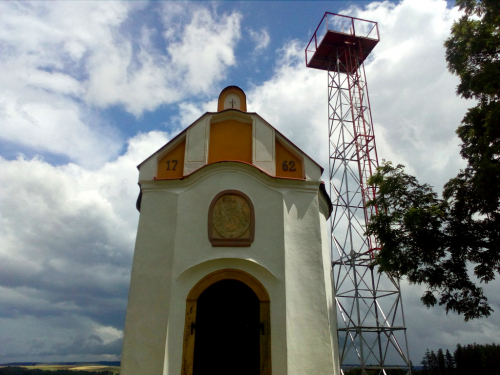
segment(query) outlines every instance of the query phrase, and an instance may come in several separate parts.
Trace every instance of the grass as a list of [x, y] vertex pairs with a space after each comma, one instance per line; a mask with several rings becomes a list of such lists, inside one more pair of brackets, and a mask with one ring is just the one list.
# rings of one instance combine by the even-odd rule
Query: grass
[[90, 365], [51, 365], [49, 364], [45, 365], [41, 365], [31, 366], [18, 366], [23, 367], [29, 369], [38, 369], [46, 371], [53, 371], [65, 369], [68, 370], [74, 370], [94, 372], [99, 373], [103, 371], [111, 371], [115, 374], [119, 374], [120, 367], [116, 366]]

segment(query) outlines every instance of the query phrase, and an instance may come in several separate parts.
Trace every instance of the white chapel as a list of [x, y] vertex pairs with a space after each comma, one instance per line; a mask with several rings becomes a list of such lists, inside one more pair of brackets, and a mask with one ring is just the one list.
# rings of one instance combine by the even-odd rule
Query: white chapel
[[138, 166], [140, 193], [137, 205], [140, 215], [132, 270], [120, 375], [339, 375], [336, 308], [332, 290], [329, 237], [326, 222], [331, 212], [331, 202], [321, 181], [322, 168], [276, 129], [256, 113], [248, 112], [245, 93], [235, 85], [224, 89], [219, 96], [217, 111], [206, 113]]

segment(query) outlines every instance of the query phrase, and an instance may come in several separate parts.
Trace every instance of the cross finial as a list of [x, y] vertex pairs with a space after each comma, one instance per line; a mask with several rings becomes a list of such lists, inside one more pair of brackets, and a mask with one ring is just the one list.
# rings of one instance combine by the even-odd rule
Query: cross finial
[[234, 108], [234, 104], [237, 103], [233, 100], [235, 99], [231, 100], [230, 104], [231, 104], [232, 107], [230, 108]]

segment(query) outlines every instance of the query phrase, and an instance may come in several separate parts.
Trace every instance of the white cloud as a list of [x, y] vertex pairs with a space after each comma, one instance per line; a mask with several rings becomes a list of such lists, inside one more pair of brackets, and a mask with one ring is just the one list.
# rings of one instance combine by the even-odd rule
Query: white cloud
[[[411, 356], [414, 364], [419, 364], [427, 348], [435, 351], [439, 348], [449, 349], [452, 354], [458, 344], [469, 344], [473, 343], [484, 344], [490, 344], [497, 341], [497, 334], [500, 323], [500, 317], [498, 313], [500, 306], [498, 298], [489, 298], [489, 303], [496, 312], [489, 317], [475, 320], [465, 323], [463, 317], [451, 312], [447, 315], [442, 305], [427, 309], [420, 300], [425, 288], [417, 285], [408, 285], [405, 281], [402, 285], [402, 291]], [[496, 296], [500, 281], [496, 281], [485, 286], [485, 294], [489, 296]]]
[[[127, 151], [115, 161], [107, 163], [97, 170], [91, 171], [74, 164], [55, 167], [39, 159], [28, 160], [21, 158], [11, 161], [0, 158], [0, 182], [4, 187], [0, 193], [0, 332], [6, 325], [18, 327], [19, 344], [7, 353], [2, 353], [2, 357], [20, 355], [31, 339], [18, 322], [35, 319], [48, 322], [37, 329], [43, 341], [32, 355], [61, 354], [68, 353], [80, 344], [85, 349], [83, 354], [105, 354], [106, 350], [112, 350], [112, 354], [119, 354], [130, 272], [138, 215], [134, 205], [138, 194], [136, 165], [169, 140], [167, 134], [158, 131], [138, 135], [128, 141]], [[74, 317], [73, 338], [52, 334], [53, 318], [63, 319], [63, 317]], [[93, 331], [94, 338], [84, 336]]]
[[83, 107], [77, 99], [85, 94], [86, 89], [79, 76], [86, 74], [83, 68], [85, 55], [92, 48], [109, 39], [109, 31], [125, 18], [128, 9], [119, 4], [103, 6], [93, 3], [58, 4], [9, 2], [0, 4], [0, 45], [2, 49], [0, 60], [0, 70], [9, 73], [0, 75], [0, 124], [1, 132], [0, 137], [7, 141], [29, 147], [39, 152], [49, 152], [59, 155], [64, 155], [75, 161], [94, 167], [110, 158], [116, 157], [121, 146], [119, 137], [96, 115]]
[[[455, 95], [455, 88], [459, 79], [447, 72], [443, 43], [449, 34], [452, 21], [458, 17], [457, 9], [448, 9], [445, 2], [434, 0], [416, 1], [408, 0], [396, 5], [387, 2], [369, 4], [364, 12], [353, 6], [347, 13], [360, 18], [379, 21], [381, 40], [365, 64], [379, 157], [398, 163], [406, 164], [410, 173], [414, 173], [424, 182], [435, 184], [438, 189], [464, 165], [458, 153], [458, 139], [454, 133], [469, 104]], [[328, 168], [327, 113], [327, 72], [305, 68], [302, 44], [292, 40], [280, 52], [281, 59], [277, 64], [273, 78], [249, 91], [250, 109], [259, 113], [323, 166]]]
[[263, 29], [259, 31], [256, 31], [252, 29], [247, 29], [248, 32], [251, 40], [255, 43], [255, 47], [254, 52], [257, 53], [266, 48], [267, 48], [270, 42], [270, 37], [268, 32], [267, 29]]
[[305, 68], [303, 57], [303, 47], [298, 41], [292, 41], [279, 51], [280, 58], [275, 70], [274, 76], [260, 86], [255, 87], [247, 93], [249, 111], [256, 112], [314, 159], [327, 168], [327, 148], [328, 142], [325, 137], [328, 133], [326, 129], [327, 125], [326, 84], [326, 73]]
[[[224, 77], [224, 69], [236, 63], [233, 49], [240, 38], [240, 29], [241, 15], [237, 13], [219, 16], [205, 8], [193, 10], [190, 22], [180, 30], [177, 25], [171, 26], [169, 22], [165, 20], [166, 34], [170, 43], [167, 49], [171, 58], [173, 68], [179, 76], [178, 88], [191, 95], [199, 93], [213, 93], [212, 84]], [[165, 7], [165, 12], [169, 11], [170, 7], [168, 3]]]
[[446, 2], [431, 0], [422, 1], [408, 0], [396, 5], [385, 3], [371, 3], [365, 11], [354, 11], [352, 15], [365, 19], [378, 20], [381, 40], [374, 50], [372, 57], [366, 66], [372, 111], [376, 129], [377, 138], [380, 139], [378, 129], [383, 128], [382, 134], [386, 137], [384, 143], [386, 147], [378, 148], [379, 156], [392, 160], [396, 163], [403, 162], [409, 167], [409, 171], [416, 174], [421, 180], [435, 185], [438, 189], [464, 165], [458, 153], [459, 140], [454, 133], [470, 103], [457, 97], [454, 89], [460, 80], [448, 72], [445, 59], [444, 41], [449, 35], [453, 20], [458, 18], [458, 10], [446, 8]]
[[[225, 69], [238, 64], [234, 49], [240, 39], [242, 17], [238, 12], [222, 13], [215, 6], [176, 2], [158, 4], [110, 2], [48, 3], [0, 2], [0, 70], [10, 73], [0, 75], [0, 138], [37, 151], [67, 156], [73, 163], [55, 167], [39, 158], [10, 160], [0, 159], [0, 296], [0, 348], [9, 347], [3, 358], [19, 360], [26, 354], [47, 360], [83, 359], [69, 354], [81, 347], [87, 356], [119, 353], [132, 253], [138, 215], [134, 207], [138, 192], [136, 165], [164, 144], [172, 136], [161, 132], [140, 133], [128, 141], [126, 152], [118, 156], [124, 140], [100, 118], [98, 110], [116, 105], [137, 116], [167, 103], [176, 103], [179, 115], [166, 119], [171, 130], [187, 126], [206, 111], [214, 111]], [[350, 14], [378, 21], [382, 39], [366, 65], [379, 157], [406, 164], [416, 176], [439, 187], [462, 166], [454, 131], [469, 104], [455, 97], [456, 78], [447, 72], [442, 44], [457, 13], [438, 0], [407, 0], [397, 5], [389, 2], [370, 4], [363, 12], [352, 8]], [[273, 77], [247, 91], [249, 110], [259, 114], [327, 169], [327, 73], [305, 68], [302, 42], [292, 41], [279, 50]], [[420, 289], [404, 287], [407, 321], [413, 342], [427, 340], [431, 343], [481, 341], [480, 332], [489, 339], [499, 326], [497, 318], [467, 326], [460, 324], [462, 317], [446, 317], [439, 308], [426, 311], [418, 300]], [[258, 51], [268, 47], [270, 36], [266, 29], [249, 31]], [[146, 14], [162, 18], [158, 31], [140, 18]], [[443, 326], [442, 330], [429, 329], [433, 318]]]
[[[49, 93], [40, 94], [39, 90], [26, 88], [14, 99], [5, 97], [10, 93], [6, 92], [4, 98], [0, 98], [0, 105], [1, 137], [11, 142], [29, 147], [39, 152], [48, 152], [58, 155], [64, 155], [81, 164], [91, 167], [95, 167], [117, 155], [121, 147], [121, 136], [114, 130], [102, 123], [98, 116], [86, 110], [70, 99]], [[93, 123], [93, 129], [89, 128], [89, 123]]]
[[[67, 157], [72, 161], [94, 168], [119, 155], [123, 142], [118, 131], [112, 129], [99, 115], [99, 109], [119, 106], [138, 117], [145, 111], [151, 111], [163, 104], [174, 103], [184, 98], [213, 93], [213, 85], [224, 77], [223, 70], [235, 63], [234, 48], [240, 37], [240, 14], [236, 13], [218, 15], [216, 11], [200, 5], [182, 4], [155, 4], [108, 2], [93, 2], [31, 3], [10, 2], [0, 4], [0, 70], [10, 73], [0, 75], [0, 137], [8, 142], [30, 148], [37, 152], [46, 152]], [[161, 33], [146, 24], [141, 24], [138, 34], [134, 33], [133, 24], [146, 11], [155, 12], [160, 6], [164, 14], [169, 9], [191, 9], [188, 13], [181, 11], [170, 13], [170, 21], [164, 20], [165, 39]]]
[[183, 102], [178, 105], [179, 109], [179, 115], [172, 118], [170, 122], [176, 124], [179, 130], [183, 129], [190, 125], [205, 113], [208, 112], [215, 112], [217, 108], [217, 100], [216, 99], [206, 102]]
[[[0, 75], [0, 136], [3, 140], [39, 153], [46, 152], [67, 157], [74, 163], [54, 167], [40, 158], [8, 160], [0, 157], [2, 191], [0, 195], [0, 341], [10, 348], [1, 354], [1, 361], [22, 360], [27, 355], [40, 360], [60, 360], [62, 355], [68, 360], [110, 355], [119, 358], [132, 254], [138, 216], [134, 205], [138, 194], [136, 165], [164, 144], [169, 138], [166, 133], [158, 132], [137, 135], [128, 141], [126, 152], [119, 156], [123, 143], [121, 136], [101, 119], [98, 109], [118, 105], [135, 115], [184, 98], [212, 92], [214, 84], [223, 77], [223, 69], [236, 63], [233, 49], [240, 37], [240, 15], [236, 13], [218, 15], [216, 11], [198, 5], [174, 4], [181, 10], [189, 8], [190, 12], [177, 12], [170, 23], [165, 20], [164, 29], [174, 33], [166, 38], [148, 25], [139, 23], [139, 36], [129, 29], [144, 8], [168, 8], [170, 4], [150, 5], [142, 3], [12, 3], [0, 3], [0, 70], [10, 73]], [[180, 118], [184, 121], [206, 106], [182, 104]]]
[[[436, 186], [437, 190], [464, 165], [459, 153], [458, 142], [455, 131], [470, 103], [458, 98], [454, 92], [459, 79], [449, 73], [446, 66], [443, 43], [449, 34], [452, 23], [459, 15], [456, 8], [448, 9], [444, 1], [430, 0], [408, 0], [397, 4], [387, 2], [370, 4], [363, 12], [354, 7], [349, 11], [352, 16], [379, 22], [381, 40], [365, 64], [379, 157], [408, 165], [407, 171], [416, 175], [419, 180]], [[327, 126], [327, 73], [305, 68], [302, 45], [292, 41], [280, 51], [281, 60], [277, 64], [273, 78], [248, 92], [249, 110], [257, 112], [327, 169], [328, 165], [327, 152], [328, 143]], [[426, 348], [435, 349], [445, 347], [453, 350], [457, 343], [491, 342], [495, 340], [491, 332], [497, 332], [500, 323], [496, 315], [488, 319], [464, 324], [462, 316], [444, 313], [443, 308], [438, 306], [429, 310], [424, 307], [419, 299], [423, 292], [421, 287], [404, 285], [403, 294], [412, 359], [418, 363]], [[494, 284], [489, 285], [486, 292], [494, 309], [498, 310], [498, 299], [492, 299], [496, 294]]]

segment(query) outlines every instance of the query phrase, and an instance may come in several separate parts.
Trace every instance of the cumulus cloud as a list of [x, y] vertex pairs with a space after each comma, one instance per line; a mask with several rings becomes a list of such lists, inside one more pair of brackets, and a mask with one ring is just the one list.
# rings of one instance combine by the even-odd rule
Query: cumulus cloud
[[[452, 24], [459, 16], [458, 8], [447, 8], [446, 2], [431, 0], [420, 1], [408, 0], [397, 4], [383, 3], [371, 3], [363, 11], [351, 8], [351, 15], [365, 19], [378, 20], [381, 38], [366, 66], [372, 112], [374, 120], [379, 157], [408, 165], [407, 170], [417, 176], [421, 182], [431, 183], [438, 190], [465, 165], [459, 154], [459, 141], [455, 131], [471, 102], [461, 99], [455, 95], [455, 89], [460, 79], [447, 71], [443, 42], [448, 38]], [[418, 363], [427, 348], [436, 350], [440, 347], [453, 351], [457, 343], [490, 343], [496, 340], [492, 332], [497, 332], [500, 321], [497, 315], [481, 320], [465, 323], [462, 317], [452, 313], [446, 314], [442, 307], [426, 309], [420, 300], [424, 287], [403, 283], [402, 291], [404, 300], [410, 350], [414, 362]], [[494, 310], [498, 311], [500, 305], [495, 291], [498, 287], [499, 281], [483, 286]]]
[[[218, 14], [216, 10], [197, 5], [162, 4], [81, 2], [73, 3], [31, 3], [9, 2], [0, 4], [0, 70], [10, 73], [0, 75], [0, 137], [5, 141], [35, 150], [63, 156], [79, 164], [95, 167], [118, 156], [124, 143], [120, 131], [111, 127], [99, 114], [98, 109], [120, 106], [133, 115], [139, 116], [145, 111], [151, 111], [163, 104], [175, 103], [185, 98], [212, 93], [214, 84], [223, 78], [222, 70], [236, 63], [233, 50], [240, 37], [240, 13]], [[137, 19], [145, 12], [170, 16], [157, 16], [164, 31], [143, 24], [137, 26]], [[176, 12], [174, 8], [189, 8], [189, 12]]]
[[[134, 242], [138, 215], [134, 206], [138, 191], [136, 165], [164, 144], [171, 136], [161, 132], [138, 133], [124, 144], [123, 135], [104, 120], [100, 110], [114, 106], [138, 116], [163, 104], [179, 102], [180, 121], [191, 119], [203, 106], [180, 102], [187, 94], [191, 99], [211, 93], [226, 67], [235, 64], [233, 49], [240, 37], [240, 15], [236, 12], [219, 14], [215, 8], [189, 4], [102, 3], [90, 2], [51, 4], [11, 2], [0, 4], [0, 69], [8, 74], [0, 75], [0, 138], [14, 148], [27, 149], [32, 153], [58, 155], [72, 162], [57, 166], [51, 165], [40, 156], [8, 160], [0, 155], [1, 181], [5, 188], [0, 192], [0, 341], [6, 350], [1, 353], [1, 361], [43, 358], [58, 361], [63, 354], [69, 360], [75, 356], [119, 355]], [[158, 29], [140, 20], [145, 13], [156, 18], [154, 24]]]
[[417, 174], [423, 181], [435, 184], [438, 189], [465, 164], [458, 155], [459, 141], [454, 132], [471, 103], [459, 98], [455, 94], [455, 88], [459, 81], [457, 77], [448, 72], [445, 59], [444, 41], [449, 35], [452, 23], [459, 15], [457, 8], [447, 8], [444, 1], [420, 1], [408, 0], [397, 5], [384, 3], [371, 3], [365, 11], [354, 10], [353, 15], [361, 18], [380, 20], [379, 26], [381, 40], [374, 50], [372, 58], [366, 67], [370, 91], [370, 97], [376, 130], [382, 129], [384, 147], [378, 147], [380, 156], [398, 162], [397, 158], [408, 165], [410, 172]]
[[[166, 27], [165, 35], [169, 40], [168, 52], [172, 59], [172, 65], [178, 75], [178, 88], [186, 94], [207, 93], [214, 93], [212, 85], [216, 81], [222, 79], [224, 69], [235, 64], [234, 48], [236, 43], [240, 38], [240, 29], [241, 15], [237, 13], [225, 14], [219, 17], [205, 7], [193, 10], [191, 20], [179, 30], [178, 25], [170, 26], [168, 17], [164, 22]], [[169, 11], [170, 5], [168, 2], [165, 6], [165, 12]]]
[[327, 123], [326, 83], [326, 73], [305, 68], [303, 57], [303, 44], [297, 41], [292, 41], [286, 45], [278, 52], [279, 56], [273, 77], [259, 86], [255, 87], [248, 92], [249, 110], [260, 114], [265, 119], [312, 157], [324, 166], [327, 159]]
[[[368, 4], [364, 10], [354, 7], [340, 13], [379, 22], [381, 40], [365, 64], [379, 158], [407, 165], [407, 170], [417, 176], [421, 181], [432, 184], [439, 190], [447, 180], [455, 175], [464, 164], [459, 155], [459, 140], [454, 133], [467, 108], [472, 104], [454, 95], [458, 78], [450, 74], [446, 67], [443, 43], [449, 35], [453, 20], [459, 17], [457, 8], [447, 8], [445, 2], [433, 0], [407, 0], [397, 4], [388, 2]], [[305, 68], [302, 42], [291, 41], [279, 51], [280, 60], [276, 64], [274, 75], [271, 79], [253, 88], [248, 94], [250, 104], [249, 109], [257, 112], [327, 169], [328, 165], [327, 102], [327, 73]], [[448, 347], [452, 351], [456, 343], [491, 342], [496, 339], [488, 332], [497, 332], [500, 322], [496, 317], [470, 323], [463, 323], [463, 317], [444, 313], [441, 307], [426, 310], [419, 299], [423, 292], [421, 287], [404, 285], [403, 293], [410, 346], [416, 364], [426, 348]], [[496, 282], [487, 286], [488, 295], [495, 296]], [[498, 311], [498, 300], [492, 299], [492, 307]]]
[[255, 43], [255, 47], [254, 52], [257, 53], [266, 48], [267, 48], [270, 42], [270, 37], [268, 31], [265, 29], [258, 31], [251, 29], [247, 30], [251, 40]]
[[[8, 319], [0, 318], [0, 326], [2, 330], [0, 337], [0, 344], [2, 348], [0, 359], [2, 363], [25, 361], [52, 362], [64, 360], [73, 361], [118, 360], [120, 356], [123, 332], [119, 331], [109, 334], [115, 328], [102, 326], [83, 316], [67, 314], [59, 317], [41, 316], [25, 316], [14, 319]], [[124, 312], [120, 316], [121, 321], [124, 317]]]
[[[353, 7], [341, 13], [365, 19], [378, 20], [381, 40], [365, 64], [372, 111], [380, 159], [386, 159], [407, 164], [409, 171], [416, 174], [423, 180], [441, 186], [464, 165], [458, 154], [458, 139], [454, 132], [470, 103], [457, 97], [454, 92], [459, 79], [447, 72], [443, 43], [449, 34], [452, 23], [458, 16], [457, 8], [448, 9], [443, 1], [430, 0], [422, 1], [407, 0], [396, 5], [388, 2], [370, 4], [363, 10]], [[252, 89], [248, 94], [252, 109], [259, 113], [323, 165], [327, 167], [327, 72], [305, 68], [302, 42], [291, 41], [279, 51], [280, 58], [275, 67], [275, 73], [271, 79]]]
[[[64, 345], [70, 350], [82, 344], [86, 354], [105, 354], [106, 350], [114, 350], [111, 354], [118, 354], [119, 334], [123, 327], [132, 255], [138, 216], [134, 206], [138, 194], [136, 165], [168, 141], [167, 133], [151, 132], [146, 134], [140, 134], [128, 141], [127, 151], [115, 161], [107, 163], [97, 170], [91, 171], [75, 164], [70, 164], [56, 167], [36, 158], [29, 160], [21, 158], [11, 162], [0, 157], [1, 183], [5, 188], [0, 191], [0, 330], [18, 321], [36, 319], [46, 320], [74, 318], [75, 329], [89, 326], [102, 341], [79, 335], [72, 344], [62, 337], [60, 343], [51, 348], [50, 326], [40, 335], [47, 340], [32, 355], [42, 355], [57, 354]], [[77, 318], [83, 321], [76, 324]], [[108, 338], [108, 343], [101, 337]]]
[[80, 353], [83, 355], [113, 355], [117, 356], [121, 354], [122, 346], [122, 339], [117, 339], [105, 344], [101, 337], [94, 334], [86, 336], [82, 335], [77, 336], [69, 345], [66, 342], [54, 344], [49, 351], [43, 352], [37, 355], [44, 356], [51, 355], [70, 355], [74, 353]]
[[[18, 3], [11, 2], [0, 4], [0, 45], [2, 49], [0, 60], [0, 70], [10, 73], [0, 75], [0, 84], [2, 88], [0, 95], [0, 119], [1, 137], [7, 141], [29, 147], [40, 152], [48, 152], [59, 155], [64, 155], [77, 162], [95, 166], [117, 155], [121, 146], [117, 131], [112, 130], [94, 113], [80, 104], [77, 99], [85, 95], [86, 89], [81, 80], [86, 73], [84, 68], [86, 53], [101, 40], [105, 42], [109, 38], [110, 30], [121, 22], [126, 16], [127, 11], [125, 7], [119, 4], [109, 7], [101, 7], [96, 4], [87, 4], [80, 3], [74, 7], [65, 4], [55, 7], [45, 3]], [[88, 33], [88, 26], [93, 27], [93, 33]], [[87, 149], [93, 149], [93, 153], [89, 155]]]
[[[0, 139], [22, 149], [63, 156], [72, 162], [55, 166], [40, 157], [10, 160], [0, 157], [0, 304], [0, 347], [7, 349], [0, 354], [0, 360], [74, 360], [117, 359], [120, 349], [132, 255], [138, 215], [134, 207], [138, 192], [135, 166], [170, 139], [172, 134], [152, 132], [127, 137], [103, 120], [102, 109], [117, 108], [139, 118], [167, 103], [178, 110], [171, 118], [160, 118], [172, 133], [188, 125], [205, 112], [216, 110], [216, 99], [227, 68], [239, 65], [234, 51], [241, 37], [242, 15], [236, 11], [222, 12], [217, 5], [170, 2], [156, 4], [127, 2], [80, 2], [76, 3], [0, 2], [0, 70], [10, 73], [0, 75]], [[408, 164], [409, 170], [425, 181], [438, 186], [456, 173], [461, 164], [454, 131], [469, 104], [455, 96], [456, 78], [447, 72], [442, 44], [458, 11], [437, 0], [406, 0], [400, 3], [372, 3], [363, 10], [352, 8], [342, 13], [379, 21], [381, 40], [366, 65], [379, 157]], [[274, 71], [266, 82], [254, 82], [247, 93], [249, 111], [257, 112], [324, 167], [328, 168], [327, 95], [327, 73], [305, 68], [303, 51], [306, 41], [289, 41], [278, 50]], [[410, 342], [449, 343], [490, 340], [500, 323], [496, 318], [467, 325], [461, 323], [462, 318], [447, 316], [439, 309], [425, 310], [419, 300], [420, 288], [403, 286]], [[268, 47], [273, 29], [246, 29], [255, 43], [255, 53]], [[431, 320], [442, 326], [442, 331], [429, 329]], [[420, 354], [424, 349], [416, 344], [411, 349]], [[500, 301], [492, 299], [495, 307]]]
[[490, 317], [472, 321], [465, 323], [462, 317], [451, 312], [447, 315], [442, 306], [438, 306], [428, 309], [423, 306], [420, 299], [424, 291], [424, 286], [410, 285], [403, 281], [402, 290], [410, 349], [410, 353], [415, 364], [419, 363], [427, 349], [435, 351], [439, 348], [448, 349], [453, 352], [458, 344], [469, 344], [473, 343], [484, 344], [490, 344], [498, 341], [497, 335], [500, 325], [500, 317], [498, 313], [500, 306], [497, 293], [500, 283], [498, 280], [483, 286], [486, 295], [490, 297], [488, 301], [495, 312]]
[[191, 124], [205, 113], [208, 112], [215, 112], [217, 108], [217, 100], [211, 100], [207, 102], [183, 102], [179, 104], [179, 114], [171, 119], [180, 129], [190, 125]]

